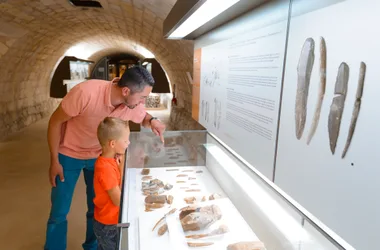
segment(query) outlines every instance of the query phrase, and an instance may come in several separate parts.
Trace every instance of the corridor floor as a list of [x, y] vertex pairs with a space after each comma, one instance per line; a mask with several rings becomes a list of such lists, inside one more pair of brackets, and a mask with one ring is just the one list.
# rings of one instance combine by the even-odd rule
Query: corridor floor
[[[48, 180], [49, 156], [49, 152], [46, 137], [47, 131], [48, 117], [26, 128], [22, 131], [12, 136], [4, 142], [0, 142], [0, 196], [3, 199], [0, 208], [0, 248], [8, 250], [42, 250], [44, 244], [46, 224], [50, 209], [50, 185]], [[76, 187], [70, 212], [68, 218], [68, 250], [80, 250], [85, 234], [85, 225], [86, 201], [85, 186], [82, 174]], [[158, 117], [165, 122], [167, 122], [169, 113], [162, 111], [158, 112], [148, 111], [153, 115]]]
[[[10, 137], [7, 141], [0, 143], [0, 196], [3, 200], [0, 209], [0, 219], [1, 223], [0, 232], [0, 241], [1, 249], [12, 250], [42, 250], [45, 238], [46, 223], [50, 209], [50, 184], [48, 179], [49, 157], [49, 152], [46, 137], [48, 118], [33, 124], [22, 131]], [[85, 223], [86, 201], [85, 187], [83, 176], [81, 176], [76, 188], [70, 212], [68, 218], [68, 250], [80, 250], [85, 233]]]

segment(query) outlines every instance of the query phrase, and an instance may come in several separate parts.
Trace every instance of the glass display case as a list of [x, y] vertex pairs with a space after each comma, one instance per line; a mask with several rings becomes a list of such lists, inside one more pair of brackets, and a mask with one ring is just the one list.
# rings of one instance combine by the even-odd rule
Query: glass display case
[[206, 131], [165, 131], [165, 143], [160, 142], [160, 138], [150, 133], [137, 132], [130, 135], [131, 143], [127, 151], [122, 188], [122, 199], [120, 213], [120, 236], [119, 249], [138, 250], [168, 249], [177, 250], [187, 249], [250, 250], [256, 249], [279, 250], [299, 250], [344, 249], [346, 248], [316, 224], [278, 191], [274, 184], [264, 178], [251, 166], [242, 160], [214, 136]]

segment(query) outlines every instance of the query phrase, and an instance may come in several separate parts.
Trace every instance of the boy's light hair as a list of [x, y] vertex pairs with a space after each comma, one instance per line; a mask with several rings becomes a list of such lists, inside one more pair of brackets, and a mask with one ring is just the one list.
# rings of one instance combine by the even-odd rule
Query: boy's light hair
[[97, 132], [97, 136], [99, 141], [102, 146], [104, 146], [111, 140], [115, 140], [121, 137], [121, 136], [123, 132], [124, 131], [129, 128], [129, 124], [128, 121], [125, 121], [118, 118], [112, 117], [107, 117], [98, 125]]

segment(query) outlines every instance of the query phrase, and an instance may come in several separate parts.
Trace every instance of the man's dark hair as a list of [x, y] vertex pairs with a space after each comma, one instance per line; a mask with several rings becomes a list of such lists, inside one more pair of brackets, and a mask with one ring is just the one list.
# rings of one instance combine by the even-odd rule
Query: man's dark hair
[[143, 91], [146, 86], [150, 86], [153, 87], [155, 82], [152, 76], [149, 72], [148, 70], [141, 66], [135, 66], [131, 68], [130, 68], [125, 71], [117, 85], [122, 88], [123, 87], [128, 87], [133, 95], [133, 93], [138, 93], [142, 91]]

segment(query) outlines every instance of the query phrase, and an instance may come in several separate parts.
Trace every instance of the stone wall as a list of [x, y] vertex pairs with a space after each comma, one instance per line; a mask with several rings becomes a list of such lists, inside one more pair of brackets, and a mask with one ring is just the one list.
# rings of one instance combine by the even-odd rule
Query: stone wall
[[205, 128], [197, 122], [191, 117], [191, 113], [189, 112], [185, 109], [184, 108], [172, 107], [171, 113], [170, 114], [170, 118], [168, 128], [168, 130], [204, 130]]
[[[142, 46], [152, 52], [168, 74], [172, 84], [176, 84], [179, 98], [179, 107], [172, 116], [173, 126], [179, 129], [185, 129], [178, 124], [184, 124], [187, 128], [192, 126], [196, 127], [192, 121], [185, 122], [191, 111], [191, 85], [187, 79], [186, 72], [192, 72], [193, 42], [189, 41], [177, 41], [165, 40], [162, 36], [162, 23], [176, 0], [98, 0], [103, 5], [103, 9], [83, 9], [72, 6], [68, 1], [54, 0], [2, 0], [0, 4], [0, 132], [0, 140], [10, 134], [51, 113], [59, 101], [49, 97], [50, 81], [56, 66], [69, 48], [79, 43], [83, 45], [85, 49], [94, 48], [93, 55], [90, 59], [98, 59], [110, 53], [123, 52], [143, 56], [136, 50], [136, 46]], [[178, 111], [184, 112], [184, 115], [178, 115]]]

